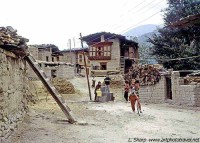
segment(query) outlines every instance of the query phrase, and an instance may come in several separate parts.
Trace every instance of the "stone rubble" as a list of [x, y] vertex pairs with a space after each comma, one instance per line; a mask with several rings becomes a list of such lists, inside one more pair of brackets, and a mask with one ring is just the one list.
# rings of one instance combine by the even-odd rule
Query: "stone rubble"
[[10, 26], [6, 26], [8, 27], [0, 27], [0, 45], [8, 45], [21, 46], [19, 45], [23, 42], [21, 41], [28, 42], [29, 40], [23, 37], [18, 35], [17, 32], [18, 31], [14, 29]]

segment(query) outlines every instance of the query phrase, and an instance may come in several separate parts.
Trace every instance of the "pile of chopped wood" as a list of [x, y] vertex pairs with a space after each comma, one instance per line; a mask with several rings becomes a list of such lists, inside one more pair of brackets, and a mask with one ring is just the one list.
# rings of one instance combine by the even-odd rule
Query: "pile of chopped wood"
[[53, 80], [52, 81], [56, 89], [57, 89], [60, 94], [74, 94], [75, 93], [75, 89], [73, 85], [68, 81], [60, 78], [53, 78]]
[[130, 68], [128, 73], [124, 75], [124, 80], [126, 80], [130, 82], [131, 82], [132, 79], [139, 80], [141, 85], [155, 85], [158, 81], [159, 83], [159, 81], [161, 77], [159, 70], [161, 70], [156, 67], [157, 66], [151, 65], [142, 65], [138, 66], [135, 66]]
[[200, 76], [189, 76], [184, 78], [184, 82], [185, 84], [189, 84], [193, 82], [200, 83]]
[[10, 45], [19, 46], [22, 41], [27, 42], [30, 40], [24, 38], [23, 37], [18, 35], [17, 32], [18, 31], [14, 29], [10, 26], [6, 26], [8, 27], [0, 27], [0, 45]]

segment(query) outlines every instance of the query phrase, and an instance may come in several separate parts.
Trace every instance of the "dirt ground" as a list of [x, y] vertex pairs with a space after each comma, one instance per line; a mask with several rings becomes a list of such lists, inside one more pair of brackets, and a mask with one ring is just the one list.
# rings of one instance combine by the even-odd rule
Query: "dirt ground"
[[[63, 95], [65, 98], [69, 106], [75, 115], [78, 121], [83, 121], [88, 124], [78, 125], [69, 124], [66, 117], [54, 101], [50, 96], [48, 101], [44, 100], [34, 105], [30, 106], [30, 110], [23, 123], [18, 128], [4, 143], [113, 143], [140, 142], [151, 142], [147, 139], [178, 138], [200, 138], [200, 108], [184, 107], [166, 104], [148, 104], [142, 103], [143, 113], [141, 116], [131, 111], [130, 103], [125, 102], [122, 95], [122, 89], [111, 89], [116, 98], [116, 102], [100, 103], [91, 102], [90, 103], [87, 88], [86, 78], [76, 78], [71, 81], [77, 90], [75, 94], [67, 95]], [[98, 77], [97, 81], [104, 79]], [[92, 95], [94, 99], [93, 91], [92, 88]]]

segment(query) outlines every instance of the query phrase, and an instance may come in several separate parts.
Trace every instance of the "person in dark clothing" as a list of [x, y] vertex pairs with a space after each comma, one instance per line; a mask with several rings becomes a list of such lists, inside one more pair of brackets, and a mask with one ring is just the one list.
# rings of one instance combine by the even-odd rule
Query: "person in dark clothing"
[[109, 90], [111, 78], [110, 78], [108, 74], [105, 79], [104, 78], [104, 82], [106, 87], [106, 92], [108, 92], [109, 94], [110, 90]]
[[124, 97], [127, 102], [128, 100], [128, 94], [130, 89], [129, 82], [127, 81], [125, 81], [124, 90]]

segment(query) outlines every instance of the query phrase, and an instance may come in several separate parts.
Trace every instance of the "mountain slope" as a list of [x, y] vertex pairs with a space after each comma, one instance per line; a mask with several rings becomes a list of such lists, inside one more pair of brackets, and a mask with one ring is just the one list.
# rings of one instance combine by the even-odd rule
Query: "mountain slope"
[[143, 35], [147, 33], [154, 32], [152, 31], [156, 30], [159, 25], [152, 24], [149, 24], [145, 25], [139, 26], [130, 30], [123, 34], [125, 36], [132, 36], [137, 37]]

